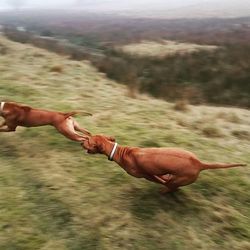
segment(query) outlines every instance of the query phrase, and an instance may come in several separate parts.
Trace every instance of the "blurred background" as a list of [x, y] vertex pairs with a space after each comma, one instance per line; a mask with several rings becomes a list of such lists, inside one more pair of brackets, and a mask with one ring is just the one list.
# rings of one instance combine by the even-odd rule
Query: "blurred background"
[[[75, 117], [78, 122], [94, 134], [105, 134], [114, 136], [120, 145], [147, 147], [179, 147], [192, 151], [203, 161], [235, 162], [250, 163], [250, 6], [248, 0], [164, 0], [91, 0], [32, 1], [28, 0], [0, 0], [0, 100], [11, 100], [38, 108], [62, 111], [81, 110], [93, 113], [93, 117]], [[18, 128], [16, 133], [0, 133], [0, 250], [21, 249], [29, 250], [86, 249], [232, 249], [241, 250], [250, 248], [250, 180], [250, 167], [204, 171], [196, 182], [173, 194], [159, 195], [159, 185], [130, 176], [114, 163], [108, 161], [104, 155], [87, 155], [78, 143], [69, 141], [51, 127]]]

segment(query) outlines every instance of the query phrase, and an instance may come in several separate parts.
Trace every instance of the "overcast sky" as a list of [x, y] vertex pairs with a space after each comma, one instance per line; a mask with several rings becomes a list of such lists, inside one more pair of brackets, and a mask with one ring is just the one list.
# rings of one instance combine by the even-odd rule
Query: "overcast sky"
[[[105, 7], [109, 9], [113, 7], [117, 9], [124, 8], [142, 7], [148, 5], [152, 5], [156, 6], [163, 5], [167, 8], [174, 8], [194, 4], [204, 2], [208, 0], [21, 0], [25, 3], [25, 7], [49, 8], [55, 8], [70, 7], [79, 5], [83, 8], [90, 8], [105, 9]], [[16, 0], [0, 0], [0, 8], [6, 8], [11, 5], [7, 4]], [[21, 1], [17, 0], [15, 1]]]
[[76, 10], [98, 11], [101, 12], [115, 13], [125, 15], [132, 15], [163, 18], [168, 17], [166, 18], [201, 17], [229, 17], [250, 16], [250, 0], [0, 0], [0, 10], [13, 8], [13, 2], [23, 2], [22, 8], [31, 8], [46, 9], [50, 8], [55, 9], [68, 9], [72, 8]]

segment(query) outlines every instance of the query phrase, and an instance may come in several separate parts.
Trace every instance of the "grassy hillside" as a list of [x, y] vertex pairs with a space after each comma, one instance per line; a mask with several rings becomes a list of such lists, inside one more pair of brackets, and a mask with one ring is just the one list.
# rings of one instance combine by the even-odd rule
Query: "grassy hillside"
[[[0, 155], [1, 159], [0, 176], [0, 249], [10, 250], [15, 249], [73, 250], [82, 249], [211, 249], [249, 249], [250, 227], [250, 172], [249, 167], [225, 170], [204, 171], [196, 183], [187, 187], [176, 193], [163, 196], [158, 193], [159, 185], [131, 177], [113, 162], [107, 161], [106, 157], [99, 155], [94, 156], [85, 154], [77, 143], [68, 140], [59, 134], [51, 127], [19, 128], [16, 133], [0, 133]], [[77, 117], [78, 122], [94, 133], [101, 133], [115, 136], [118, 142], [123, 145], [154, 146], [172, 146], [185, 148], [194, 152], [202, 159], [207, 161], [240, 162], [250, 163], [250, 112], [246, 110], [198, 106], [190, 106], [184, 111], [185, 106], [172, 104], [140, 95], [136, 99], [130, 98], [125, 87], [107, 79], [87, 62], [77, 62], [37, 48], [12, 42], [0, 36], [0, 99], [9, 99], [38, 107], [63, 111], [79, 109], [94, 113], [94, 117]]]
[[122, 51], [131, 55], [135, 55], [145, 57], [164, 57], [168, 56], [185, 54], [192, 53], [197, 51], [206, 50], [210, 51], [218, 48], [217, 46], [207, 45], [202, 45], [187, 43], [181, 43], [169, 40], [163, 40], [160, 42], [148, 41], [144, 40], [143, 42], [137, 43], [128, 44], [117, 48], [122, 50]]

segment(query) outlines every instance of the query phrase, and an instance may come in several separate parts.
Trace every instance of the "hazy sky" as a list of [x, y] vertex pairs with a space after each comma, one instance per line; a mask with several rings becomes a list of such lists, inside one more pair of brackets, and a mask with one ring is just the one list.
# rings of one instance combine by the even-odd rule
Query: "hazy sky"
[[[29, 7], [48, 8], [48, 7], [55, 8], [70, 7], [80, 5], [84, 8], [84, 7], [89, 8], [89, 7], [96, 8], [103, 8], [107, 7], [109, 9], [113, 7], [116, 8], [133, 8], [133, 6], [137, 7], [149, 5], [153, 5], [157, 7], [157, 5], [163, 5], [167, 8], [174, 8], [194, 4], [208, 1], [206, 0], [21, 0], [25, 3], [25, 7]], [[0, 7], [5, 8], [9, 6], [7, 2], [13, 2], [13, 0], [0, 0]]]
[[23, 8], [35, 8], [42, 9], [46, 8], [61, 9], [68, 9], [72, 8], [76, 10], [80, 9], [81, 10], [105, 12], [126, 15], [132, 15], [152, 17], [165, 17], [170, 18], [183, 17], [187, 18], [188, 17], [227, 17], [246, 16], [250, 16], [250, 0], [0, 0], [0, 10], [11, 8], [10, 2], [24, 2]]

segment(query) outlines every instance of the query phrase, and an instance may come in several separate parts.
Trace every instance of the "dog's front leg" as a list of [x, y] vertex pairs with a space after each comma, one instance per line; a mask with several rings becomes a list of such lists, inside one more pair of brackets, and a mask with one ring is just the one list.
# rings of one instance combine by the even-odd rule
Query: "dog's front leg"
[[5, 120], [1, 123], [0, 128], [0, 132], [13, 132], [15, 131], [17, 126], [14, 124], [6, 122], [6, 120]]
[[5, 126], [6, 126], [6, 121], [5, 120], [1, 123], [0, 128], [1, 128]]
[[0, 132], [14, 132], [15, 130], [15, 128], [6, 127], [4, 128], [5, 127], [0, 127]]
[[165, 181], [159, 177], [155, 175], [146, 175], [142, 177], [144, 177], [144, 178], [152, 182], [159, 183], [164, 185], [166, 182], [167, 181]]
[[164, 175], [159, 175], [161, 176], [155, 175], [150, 175], [144, 176], [144, 178], [150, 181], [158, 183], [165, 185], [172, 179], [172, 175], [170, 174], [166, 174]]
[[166, 184], [166, 180], [165, 180], [160, 177], [156, 175], [154, 175], [152, 176], [162, 184], [164, 184], [162, 185]]

